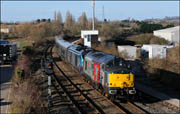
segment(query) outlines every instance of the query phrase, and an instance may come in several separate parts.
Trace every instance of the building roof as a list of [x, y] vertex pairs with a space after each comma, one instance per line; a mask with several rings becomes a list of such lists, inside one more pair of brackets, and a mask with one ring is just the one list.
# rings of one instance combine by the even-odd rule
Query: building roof
[[99, 31], [97, 30], [81, 30], [81, 34], [88, 35], [98, 35], [99, 33]]
[[180, 30], [180, 26], [175, 26], [177, 27], [173, 27], [159, 30], [153, 31], [156, 32], [167, 32], [171, 33], [172, 32], [179, 31]]

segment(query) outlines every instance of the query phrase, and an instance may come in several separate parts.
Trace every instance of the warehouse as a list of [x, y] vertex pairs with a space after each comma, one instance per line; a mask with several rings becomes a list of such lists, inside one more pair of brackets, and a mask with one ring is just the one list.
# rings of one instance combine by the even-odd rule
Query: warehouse
[[179, 35], [180, 26], [176, 26], [176, 27], [169, 28], [155, 31], [153, 32], [154, 36], [157, 36], [163, 38], [167, 40], [171, 43], [179, 43], [180, 42]]

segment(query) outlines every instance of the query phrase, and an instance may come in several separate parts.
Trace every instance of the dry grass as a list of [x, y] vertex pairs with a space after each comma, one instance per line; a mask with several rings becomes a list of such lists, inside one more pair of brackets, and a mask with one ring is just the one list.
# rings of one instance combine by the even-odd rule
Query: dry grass
[[[18, 62], [15, 68], [15, 70], [13, 80], [13, 84], [11, 98], [13, 103], [12, 108], [12, 113], [38, 113], [42, 114], [46, 113], [46, 109], [44, 107], [45, 101], [43, 101], [41, 96], [42, 94], [38, 84], [40, 76], [40, 72], [39, 74], [37, 69], [35, 73], [34, 70], [33, 71], [35, 65], [39, 64], [41, 63], [37, 63], [37, 60], [39, 60], [43, 53], [42, 54], [39, 50], [43, 51], [40, 49], [39, 49], [41, 46], [42, 45], [44, 46], [46, 44], [42, 44], [40, 45], [38, 46], [32, 47], [28, 50], [26, 49], [24, 50], [23, 55], [18, 58]], [[37, 49], [34, 47], [38, 47]], [[37, 56], [34, 56], [35, 55]]]
[[99, 51], [110, 54], [115, 56], [119, 56], [119, 54], [115, 45], [110, 46], [112, 47], [107, 47], [105, 44], [105, 42], [100, 42], [102, 43], [94, 48], [95, 50]]
[[180, 66], [180, 47], [178, 46], [179, 47], [170, 48], [168, 51], [168, 61], [172, 63], [179, 64]]
[[30, 65], [31, 67], [31, 61], [29, 57], [22, 55], [24, 56], [20, 56], [18, 59], [18, 61], [15, 68], [13, 80], [13, 84], [18, 84], [22, 82], [23, 80], [31, 75], [31, 70]]
[[148, 78], [154, 80], [155, 80], [159, 83], [163, 84], [164, 86], [169, 87], [180, 90], [180, 78], [179, 76], [180, 72], [179, 68], [180, 70], [180, 65], [169, 62], [169, 60], [167, 59], [162, 59], [154, 58], [156, 59], [152, 59], [146, 60], [145, 65], [144, 67], [147, 73]]
[[33, 81], [36, 81], [33, 79], [30, 79], [26, 80], [24, 82], [20, 83], [18, 87], [16, 87], [12, 88], [12, 93], [11, 97], [13, 104], [12, 113], [28, 113], [37, 112], [41, 112], [42, 111], [42, 114], [44, 110], [42, 110], [40, 111], [41, 107], [42, 109], [41, 105], [42, 101], [40, 97], [41, 97], [41, 94], [39, 88], [35, 85]]

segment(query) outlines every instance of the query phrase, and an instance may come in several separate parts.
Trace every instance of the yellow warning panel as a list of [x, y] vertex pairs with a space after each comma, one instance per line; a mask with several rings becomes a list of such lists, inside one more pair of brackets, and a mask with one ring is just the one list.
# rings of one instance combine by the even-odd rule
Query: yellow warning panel
[[134, 75], [132, 74], [109, 74], [109, 87], [118, 87], [122, 88], [127, 87], [134, 87]]

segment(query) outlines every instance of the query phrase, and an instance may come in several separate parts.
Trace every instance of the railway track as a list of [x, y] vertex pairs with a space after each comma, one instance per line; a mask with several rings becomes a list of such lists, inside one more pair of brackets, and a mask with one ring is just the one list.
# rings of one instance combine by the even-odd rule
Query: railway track
[[[63, 68], [63, 67], [66, 63], [60, 65], [59, 63], [58, 65], [54, 59], [53, 63], [55, 68], [58, 73], [53, 75], [52, 78], [52, 84], [54, 88], [53, 92], [57, 93], [56, 94], [55, 98], [58, 95], [61, 100], [61, 104], [62, 103], [67, 106], [67, 109], [70, 110], [71, 113], [103, 113], [107, 113], [104, 109], [92, 100], [86, 92], [85, 94], [84, 90], [80, 90], [82, 89], [70, 79], [71, 75], [68, 73], [67, 68]], [[103, 96], [101, 93], [100, 91], [94, 89], [99, 95], [104, 97], [109, 103], [110, 104], [118, 110], [119, 110], [119, 113], [137, 113], [141, 114], [148, 113], [168, 113], [165, 110], [159, 111], [162, 106], [159, 106], [163, 104], [159, 103], [152, 104], [153, 106], [150, 104], [142, 106], [143, 105], [136, 105], [141, 103], [139, 101], [139, 103], [135, 101], [134, 103], [128, 101], [127, 103], [123, 103], [118, 101], [113, 102], [108, 99], [108, 98]], [[52, 51], [53, 47], [48, 47], [50, 48], [47, 48], [44, 58], [48, 58], [46, 57], [49, 56], [49, 58], [53, 58]], [[85, 81], [83, 77], [78, 75], [76, 78], [80, 79], [82, 81], [86, 82], [88, 86], [89, 86], [93, 89], [93, 87]], [[58, 74], [60, 74], [62, 76], [58, 76]], [[48, 52], [49, 50], [49, 54], [48, 56]]]
[[[63, 71], [56, 63], [57, 62], [53, 62], [54, 65], [59, 72], [60, 75], [61, 73], [61, 78], [59, 79], [55, 73], [53, 76], [54, 80], [53, 83], [56, 82], [56, 84], [53, 84], [57, 91], [58, 91], [62, 90], [65, 95], [69, 101], [73, 104], [73, 107], [77, 110], [73, 110], [70, 112], [78, 114], [77, 113], [83, 114], [86, 113], [93, 113], [102, 114], [104, 113], [102, 109], [98, 106], [85, 94], [73, 83]], [[50, 48], [50, 52], [52, 52], [52, 48]], [[61, 94], [60, 92], [59, 94]]]

